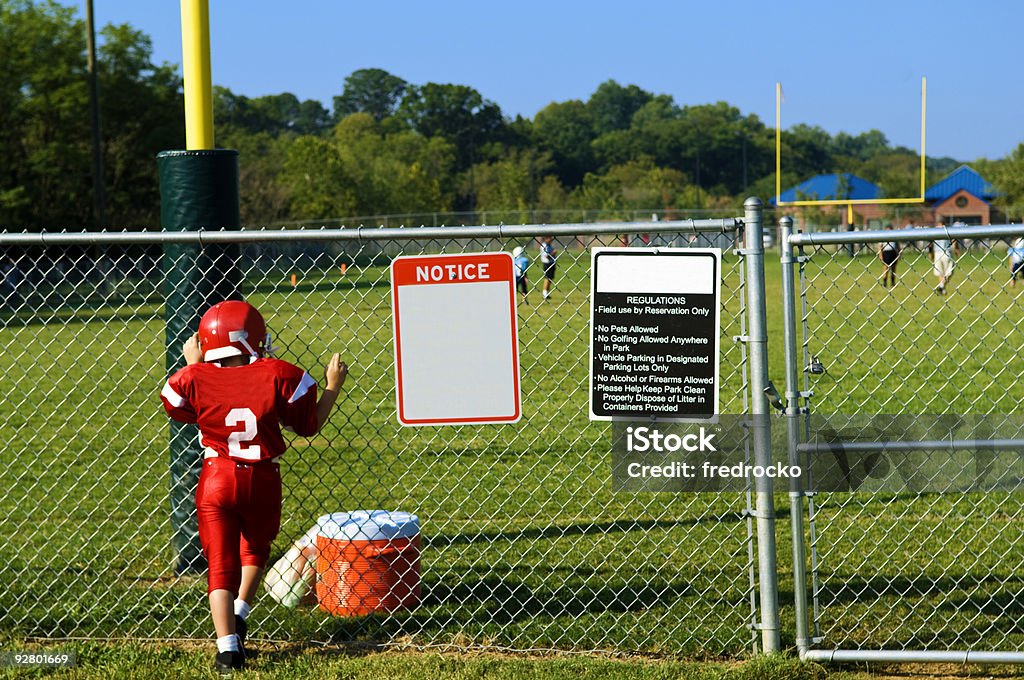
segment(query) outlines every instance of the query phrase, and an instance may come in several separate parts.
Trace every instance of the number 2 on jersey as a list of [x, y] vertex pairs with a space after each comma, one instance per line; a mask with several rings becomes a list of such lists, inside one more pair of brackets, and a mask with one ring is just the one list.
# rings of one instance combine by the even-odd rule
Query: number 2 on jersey
[[235, 408], [230, 410], [225, 419], [225, 426], [234, 427], [240, 423], [244, 424], [244, 431], [233, 432], [227, 437], [229, 455], [234, 458], [257, 461], [261, 459], [262, 450], [259, 445], [245, 446], [241, 445], [252, 440], [257, 436], [257, 419], [253, 411], [248, 408]]

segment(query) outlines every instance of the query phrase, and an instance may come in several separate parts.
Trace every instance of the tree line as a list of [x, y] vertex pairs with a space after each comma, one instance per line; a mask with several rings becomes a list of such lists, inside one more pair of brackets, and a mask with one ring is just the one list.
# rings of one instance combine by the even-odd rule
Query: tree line
[[[768, 200], [774, 193], [775, 130], [726, 102], [682, 106], [671, 97], [610, 80], [599, 85], [587, 100], [554, 101], [531, 118], [511, 117], [471, 86], [437, 83], [414, 84], [379, 68], [359, 69], [345, 77], [330, 106], [287, 93], [252, 98], [218, 86], [214, 91], [216, 145], [239, 150], [243, 223], [253, 226], [367, 215], [461, 211], [662, 210], [736, 208], [748, 194]], [[94, 228], [84, 19], [54, 1], [0, 0], [0, 220], [0, 228]], [[160, 222], [155, 154], [161, 150], [184, 148], [182, 85], [175, 64], [154, 64], [150, 37], [126, 24], [105, 26], [101, 31], [98, 71], [109, 228], [153, 227]], [[920, 160], [914, 150], [892, 145], [880, 131], [831, 134], [817, 126], [797, 125], [782, 132], [785, 188], [820, 173], [852, 172], [878, 184], [887, 196], [916, 195]], [[1005, 205], [1024, 205], [1024, 146], [1002, 159], [974, 159], [972, 166], [998, 187]], [[930, 158], [929, 182], [960, 164], [955, 158]]]

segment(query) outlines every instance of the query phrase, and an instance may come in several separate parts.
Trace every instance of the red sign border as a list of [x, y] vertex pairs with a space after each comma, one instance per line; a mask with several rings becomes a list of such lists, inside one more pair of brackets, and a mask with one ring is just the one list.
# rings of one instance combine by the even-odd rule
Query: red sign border
[[[486, 252], [466, 254], [440, 254], [405, 256], [399, 256], [393, 259], [390, 267], [393, 321], [393, 345], [396, 376], [396, 411], [399, 422], [404, 426], [438, 426], [468, 424], [502, 424], [518, 422], [522, 416], [520, 363], [518, 353], [518, 316], [515, 296], [516, 292], [511, 254], [506, 252]], [[515, 412], [509, 416], [497, 417], [483, 416], [470, 418], [420, 419], [409, 419], [404, 416], [404, 406], [402, 388], [401, 337], [400, 326], [399, 296], [395, 273], [396, 262], [410, 260], [439, 260], [479, 258], [489, 256], [505, 256], [509, 261], [508, 276], [497, 280], [508, 284], [509, 298], [511, 313], [513, 376], [515, 396]], [[433, 283], [403, 284], [404, 285], [437, 285]], [[464, 283], [477, 283], [474, 281], [468, 281]]]

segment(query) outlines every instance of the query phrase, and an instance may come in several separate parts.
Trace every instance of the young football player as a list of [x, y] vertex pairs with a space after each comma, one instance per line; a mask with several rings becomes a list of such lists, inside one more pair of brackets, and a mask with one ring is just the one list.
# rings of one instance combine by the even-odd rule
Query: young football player
[[544, 280], [542, 286], [542, 293], [544, 301], [550, 298], [551, 290], [555, 277], [557, 251], [553, 243], [553, 237], [549, 236], [544, 236], [539, 247]]
[[172, 420], [199, 425], [203, 463], [196, 494], [199, 536], [208, 565], [208, 598], [217, 638], [216, 670], [226, 673], [244, 667], [244, 643], [250, 606], [264, 572], [272, 543], [279, 530], [281, 511], [281, 480], [278, 462], [287, 447], [281, 433], [282, 425], [302, 436], [314, 436], [325, 424], [349, 370], [335, 353], [327, 363], [325, 389], [318, 401], [316, 381], [302, 369], [287, 362], [270, 357], [265, 321], [253, 305], [239, 301], [224, 301], [213, 306], [202, 316], [197, 333], [184, 343], [183, 354], [187, 365], [169, 377], [160, 395], [165, 409]]
[[513, 259], [515, 282], [516, 288], [521, 294], [521, 298], [524, 303], [527, 302], [528, 286], [527, 270], [530, 263], [529, 259], [525, 254], [523, 246], [518, 246], [513, 249]]

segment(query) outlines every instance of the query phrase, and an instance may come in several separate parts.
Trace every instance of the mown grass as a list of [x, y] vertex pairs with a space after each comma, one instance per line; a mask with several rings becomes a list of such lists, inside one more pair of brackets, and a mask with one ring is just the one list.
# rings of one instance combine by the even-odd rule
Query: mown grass
[[[1019, 677], [1014, 667], [941, 665], [891, 666], [863, 664], [825, 667], [779, 655], [765, 656], [742, 662], [669, 660], [625, 655], [616, 657], [568, 655], [545, 656], [419, 651], [378, 651], [295, 645], [263, 645], [240, 677], [253, 678], [293, 679], [319, 678], [399, 680], [429, 678], [452, 680], [504, 679], [517, 680], [853, 680], [918, 677], [936, 680], [951, 678], [1006, 678]], [[45, 646], [17, 643], [5, 645], [3, 649], [75, 651], [77, 658], [76, 666], [56, 670], [0, 669], [0, 678], [55, 677], [70, 680], [101, 678], [163, 679], [168, 678], [214, 678], [210, 648], [195, 644], [126, 642], [118, 645], [96, 642], [68, 642]]]
[[[870, 676], [864, 673], [845, 671], [828, 671], [820, 666], [781, 657], [764, 657], [744, 662], [694, 662], [634, 657], [548, 656], [523, 656], [429, 652], [353, 650], [342, 652], [335, 648], [289, 646], [264, 646], [249, 662], [243, 678], [303, 679], [314, 677], [396, 680], [430, 678], [444, 678], [448, 680], [500, 679], [589, 680], [757, 680], [767, 678], [783, 680], [859, 680]], [[214, 678], [211, 650], [197, 645], [128, 643], [120, 645], [86, 642], [67, 642], [55, 647], [12, 645], [9, 649], [74, 651], [77, 657], [75, 666], [56, 670], [0, 669], [0, 678], [47, 676], [70, 680], [92, 678]]]
[[[288, 268], [248, 272], [249, 297], [267, 316], [282, 356], [314, 372], [331, 350], [340, 350], [353, 369], [344, 398], [324, 434], [294, 443], [285, 466], [285, 518], [275, 558], [323, 512], [379, 507], [416, 512], [423, 522], [423, 605], [412, 612], [353, 620], [335, 619], [312, 608], [287, 610], [262, 597], [254, 613], [254, 638], [336, 642], [400, 640], [468, 646], [586, 650], [625, 649], [692, 659], [743, 658], [752, 646], [749, 523], [740, 494], [624, 494], [610, 491], [609, 427], [586, 419], [589, 256], [569, 250], [562, 255], [555, 298], [543, 304], [536, 289], [519, 311], [524, 419], [514, 426], [401, 428], [394, 417], [390, 305], [386, 268], [351, 266], [344, 279], [322, 261], [298, 270], [300, 286], [291, 287]], [[165, 377], [163, 306], [139, 304], [116, 314], [83, 310], [48, 322], [49, 312], [38, 312], [0, 329], [0, 371], [9, 387], [0, 403], [5, 448], [0, 455], [0, 530], [11, 546], [0, 572], [0, 630], [18, 636], [204, 637], [210, 634], [202, 576], [175, 577], [170, 570], [166, 420], [156, 396]], [[1004, 288], [1002, 257], [973, 251], [962, 260], [949, 295], [936, 296], [926, 260], [908, 251], [896, 290], [881, 289], [877, 260], [818, 253], [808, 266], [808, 348], [829, 370], [813, 382], [815, 409], [826, 411], [907, 412], [1013, 412], [1019, 393], [1015, 381], [1021, 289]], [[816, 499], [822, 629], [831, 644], [1023, 647], [1019, 617], [1019, 497], [833, 495]], [[743, 348], [731, 338], [742, 334], [737, 258], [726, 254], [723, 287], [722, 411], [743, 411]], [[782, 389], [783, 375], [780, 264], [770, 256], [766, 268], [771, 377]], [[778, 529], [785, 644], [794, 643], [787, 499], [778, 497]]]

